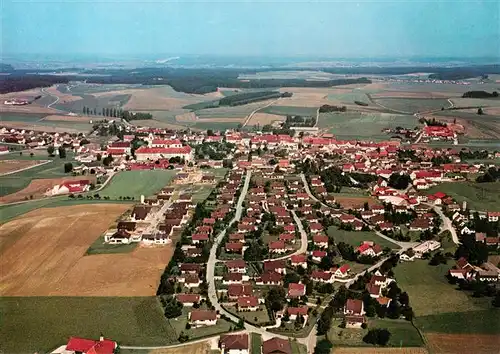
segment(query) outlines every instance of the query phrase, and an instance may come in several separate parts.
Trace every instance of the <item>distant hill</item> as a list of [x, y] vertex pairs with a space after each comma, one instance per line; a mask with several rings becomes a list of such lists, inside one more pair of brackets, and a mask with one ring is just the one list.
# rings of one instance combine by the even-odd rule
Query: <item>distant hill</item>
[[9, 64], [1, 63], [0, 64], [0, 72], [3, 73], [9, 73], [14, 71], [15, 70], [13, 66]]

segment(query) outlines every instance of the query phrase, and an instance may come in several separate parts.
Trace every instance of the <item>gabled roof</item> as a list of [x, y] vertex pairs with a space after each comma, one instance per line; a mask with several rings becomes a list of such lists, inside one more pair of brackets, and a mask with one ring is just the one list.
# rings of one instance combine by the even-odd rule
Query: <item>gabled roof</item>
[[66, 346], [66, 350], [71, 351], [86, 353], [101, 354], [113, 354], [116, 347], [116, 342], [106, 339], [96, 341], [88, 339], [76, 337], [71, 337], [68, 342]]
[[271, 339], [263, 342], [262, 347], [262, 354], [292, 354], [292, 351], [291, 346], [289, 341], [284, 339], [278, 338], [273, 338]]
[[221, 335], [219, 343], [220, 348], [226, 350], [249, 350], [249, 338], [247, 333], [243, 334]]

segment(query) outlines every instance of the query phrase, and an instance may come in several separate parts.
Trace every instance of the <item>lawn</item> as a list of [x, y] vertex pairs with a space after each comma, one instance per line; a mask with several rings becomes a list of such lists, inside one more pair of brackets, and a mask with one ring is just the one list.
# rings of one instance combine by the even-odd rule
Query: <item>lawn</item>
[[292, 351], [293, 354], [307, 354], [307, 348], [306, 346], [302, 344], [297, 342], [298, 341], [292, 340], [290, 338], [290, 342]]
[[190, 125], [191, 128], [193, 128], [201, 130], [206, 130], [211, 129], [217, 131], [221, 131], [229, 129], [236, 129], [241, 126], [242, 123], [238, 122], [224, 122], [222, 117], [221, 121], [215, 122], [209, 122], [197, 121], [194, 125]]
[[339, 93], [329, 94], [327, 97], [328, 100], [336, 101], [340, 101], [341, 103], [348, 104], [352, 104], [356, 101], [362, 102], [371, 106], [373, 105], [370, 101], [366, 93], [361, 91], [362, 90], [353, 90], [352, 92], [344, 93]]
[[251, 333], [250, 336], [250, 350], [251, 348], [250, 354], [260, 354], [261, 352], [262, 340], [262, 336], [259, 334], [255, 333]]
[[101, 236], [97, 239], [91, 244], [86, 253], [89, 255], [102, 254], [130, 253], [138, 246], [138, 242], [134, 242], [129, 244], [108, 244], [104, 243], [104, 236]]
[[285, 106], [272, 106], [272, 105], [259, 110], [259, 112], [264, 113], [280, 115], [286, 116], [287, 115], [311, 116], [315, 117], [317, 113], [317, 108], [311, 107], [307, 107]]
[[184, 307], [182, 315], [177, 318], [171, 319], [166, 320], [171, 326], [175, 334], [175, 338], [177, 339], [181, 332], [188, 335], [190, 340], [211, 336], [222, 333], [229, 332], [231, 327], [235, 327], [235, 324], [231, 322], [222, 319], [218, 319], [216, 325], [203, 327], [186, 329], [186, 324], [188, 321], [188, 314], [192, 309]]
[[421, 260], [413, 262], [402, 263], [394, 268], [395, 278], [400, 288], [409, 293], [410, 303], [416, 315], [415, 323], [422, 330], [428, 332], [463, 333], [500, 333], [500, 326], [494, 324], [500, 316], [500, 310], [491, 307], [491, 298], [473, 298], [470, 293], [458, 290], [455, 286], [448, 283], [445, 275], [452, 265], [452, 261], [448, 265], [429, 266], [427, 261]]
[[104, 189], [99, 192], [101, 197], [108, 196], [112, 199], [117, 199], [121, 196], [128, 196], [133, 197], [138, 201], [143, 194], [146, 197], [150, 196], [156, 193], [165, 186], [167, 186], [176, 173], [175, 171], [165, 170], [143, 170], [139, 171], [127, 171], [121, 172], [114, 176], [108, 185]]
[[353, 112], [335, 113], [320, 113], [318, 124], [319, 128], [329, 128], [331, 133], [344, 139], [368, 138], [377, 139], [389, 139], [391, 136], [383, 132], [383, 129], [401, 127], [412, 129], [419, 124], [414, 116], [410, 115], [387, 113], [373, 113]]
[[392, 347], [418, 347], [423, 345], [423, 342], [418, 332], [411, 323], [405, 320], [379, 319], [368, 319], [368, 325], [367, 329], [361, 329], [339, 328], [342, 320], [338, 318], [332, 321], [332, 325], [328, 334], [328, 339], [336, 346], [372, 346], [369, 344], [362, 341], [363, 337], [367, 334], [370, 329], [379, 328], [384, 328], [390, 331], [391, 335], [389, 342], [387, 346]]
[[464, 200], [467, 202], [467, 207], [471, 209], [482, 211], [500, 211], [500, 183], [496, 182], [488, 183], [458, 182], [446, 182], [430, 188], [427, 192], [430, 195], [439, 191], [445, 193], [456, 199], [461, 205]]
[[412, 113], [422, 112], [434, 110], [439, 110], [444, 107], [445, 108], [451, 107], [447, 99], [441, 98], [437, 98], [433, 99], [429, 98], [380, 98], [374, 99], [374, 103], [375, 102], [383, 107], [397, 111]]
[[0, 346], [5, 353], [18, 353], [49, 352], [61, 345], [65, 344], [70, 336], [78, 336], [98, 339], [101, 333], [106, 337], [114, 339], [121, 345], [146, 346], [171, 344], [178, 340], [172, 328], [164, 318], [160, 305], [155, 297], [2, 297], [0, 304], [2, 315], [2, 326], [0, 326]]
[[259, 311], [251, 312], [244, 312], [246, 311], [238, 312], [235, 306], [227, 307], [226, 309], [230, 312], [236, 316], [240, 318], [243, 318], [245, 321], [255, 325], [260, 325], [268, 323], [270, 320], [268, 313], [265, 306], [261, 305]]
[[378, 236], [378, 235], [373, 232], [369, 231], [351, 231], [341, 230], [334, 226], [328, 227], [328, 235], [333, 236], [336, 243], [342, 242], [347, 243], [355, 247], [359, 246], [363, 241], [372, 241], [378, 244], [383, 248], [388, 247], [392, 249], [399, 249], [399, 246]]

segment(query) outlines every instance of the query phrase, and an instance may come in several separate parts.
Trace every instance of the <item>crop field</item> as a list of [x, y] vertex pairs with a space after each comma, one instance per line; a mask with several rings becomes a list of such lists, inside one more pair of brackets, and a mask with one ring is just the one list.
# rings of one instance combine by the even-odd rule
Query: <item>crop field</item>
[[425, 348], [421, 347], [407, 347], [403, 348], [377, 347], [379, 348], [371, 347], [337, 347], [332, 349], [332, 354], [428, 354], [428, 352]]
[[359, 246], [363, 241], [372, 241], [384, 248], [388, 247], [392, 249], [399, 249], [399, 246], [392, 242], [386, 240], [378, 236], [374, 232], [368, 231], [347, 231], [338, 229], [334, 226], [328, 227], [328, 235], [333, 237], [336, 243], [343, 242], [351, 245], [355, 248]]
[[89, 246], [112, 225], [123, 212], [131, 206], [126, 204], [87, 204], [68, 206], [61, 208], [44, 208], [32, 211], [0, 226], [0, 244], [2, 248], [0, 266], [4, 271], [0, 278], [2, 296], [151, 296], [155, 294], [160, 276], [171, 257], [173, 247], [144, 248], [138, 247], [132, 253], [85, 255]]
[[252, 112], [257, 109], [264, 106], [271, 101], [261, 101], [244, 105], [229, 107], [231, 106], [224, 107], [212, 108], [199, 110], [195, 111], [195, 112], [199, 119], [212, 118], [220, 118], [221, 120], [225, 118], [244, 118]]
[[439, 92], [419, 92], [397, 91], [381, 91], [376, 93], [370, 94], [373, 99], [392, 98], [406, 98], [413, 99], [411, 98], [420, 99], [438, 99], [449, 98], [454, 96], [458, 97], [461, 95], [457, 93]]
[[173, 334], [172, 328], [165, 319], [162, 312], [161, 306], [155, 297], [3, 297], [0, 302], [0, 307], [2, 314], [2, 326], [0, 326], [0, 346], [5, 353], [17, 354], [50, 352], [66, 342], [72, 336], [98, 339], [101, 334], [116, 341], [121, 345], [146, 346], [174, 344], [178, 339]]
[[320, 113], [318, 125], [321, 128], [329, 128], [329, 131], [338, 137], [345, 139], [354, 139], [358, 138], [388, 139], [391, 137], [381, 131], [386, 128], [394, 128], [398, 126], [412, 129], [419, 124], [413, 115], [406, 115], [386, 113], [375, 113], [347, 112], [345, 113]]
[[418, 347], [423, 346], [422, 340], [417, 330], [412, 326], [411, 322], [403, 320], [381, 319], [369, 319], [368, 325], [368, 329], [358, 329], [340, 328], [341, 320], [339, 319], [332, 320], [332, 325], [328, 333], [328, 337], [335, 347], [340, 346], [352, 346], [371, 347], [371, 345], [363, 342], [362, 339], [370, 329], [377, 328], [383, 328], [387, 329], [392, 333], [388, 344], [389, 347]]
[[21, 122], [32, 123], [40, 120], [47, 115], [41, 114], [33, 114], [4, 112], [0, 112], [0, 124], [5, 124], [8, 122]]
[[431, 188], [426, 192], [429, 194], [441, 191], [451, 196], [461, 204], [463, 201], [467, 201], [467, 206], [472, 209], [484, 211], [500, 211], [500, 183], [496, 182], [488, 183], [458, 182], [454, 183], [450, 182], [445, 182]]
[[123, 349], [121, 349], [120, 353], [125, 354], [211, 354], [211, 348], [210, 343], [208, 340], [204, 342], [200, 342], [193, 344], [187, 344], [180, 347], [169, 348], [159, 349], [155, 349], [148, 352], [149, 353], [141, 352], [133, 353]]
[[363, 102], [369, 105], [372, 105], [369, 98], [366, 93], [360, 90], [353, 90], [349, 92], [332, 93], [327, 96], [328, 100], [333, 101], [337, 103], [344, 104], [355, 104], [355, 101]]
[[[94, 183], [96, 179], [95, 176], [66, 176], [68, 177], [60, 178], [35, 179], [30, 182], [27, 187], [20, 190], [14, 193], [3, 196], [0, 196], [0, 204], [16, 202], [24, 200], [33, 199], [39, 199], [44, 197], [46, 192], [51, 189], [55, 186], [60, 184], [66, 181], [76, 180], [80, 180], [84, 178], [89, 180]], [[5, 182], [9, 183], [8, 181]]]
[[318, 107], [310, 107], [282, 106], [272, 105], [259, 110], [259, 113], [265, 113], [284, 116], [289, 115], [311, 116], [315, 117]]
[[41, 161], [39, 160], [0, 160], [0, 175], [2, 175], [6, 173], [11, 173], [19, 170], [22, 169], [34, 166], [41, 163]]
[[453, 110], [439, 111], [434, 113], [435, 118], [451, 122], [455, 121], [459, 124], [463, 125], [465, 129], [467, 137], [485, 139], [491, 139], [495, 140], [500, 139], [500, 115], [498, 114], [491, 113], [492, 108], [484, 108], [485, 115], [477, 115], [477, 109], [465, 110]]
[[426, 333], [426, 336], [429, 348], [432, 353], [452, 354], [461, 352], [479, 354], [494, 354], [498, 353], [498, 349], [500, 346], [500, 338], [496, 335], [470, 334], [454, 334], [432, 333]]
[[411, 113], [423, 112], [435, 110], [439, 110], [442, 108], [447, 108], [451, 106], [447, 99], [440, 98], [432, 99], [408, 98], [381, 98], [374, 100], [377, 104], [385, 108], [400, 112]]
[[202, 130], [206, 130], [211, 129], [215, 131], [220, 131], [228, 129], [236, 129], [242, 124], [238, 122], [225, 122], [221, 121], [217, 122], [213, 121], [207, 122], [199, 121], [194, 124], [195, 125], [189, 126], [192, 128]]
[[482, 98], [484, 99], [476, 98], [466, 98], [458, 97], [460, 98], [455, 98], [451, 99], [455, 106], [460, 107], [481, 107], [485, 108], [490, 107], [500, 107], [500, 99], [498, 98]]
[[141, 195], [147, 197], [153, 195], [168, 184], [175, 175], [176, 171], [164, 170], [142, 170], [140, 171], [127, 171], [121, 172], [114, 176], [105, 188], [100, 191], [101, 196], [108, 196], [112, 199], [117, 199], [121, 196], [128, 196], [133, 197], [138, 201]]
[[281, 122], [285, 121], [286, 118], [284, 116], [280, 115], [265, 113], [256, 112], [251, 118], [246, 125], [251, 126], [257, 126], [255, 125], [263, 126], [268, 124], [272, 124], [275, 122]]
[[416, 316], [416, 325], [425, 332], [456, 333], [469, 333], [498, 334], [500, 330], [497, 320], [500, 315], [500, 310], [491, 307], [491, 298], [473, 298], [470, 293], [457, 290], [455, 286], [448, 283], [445, 276], [452, 263], [434, 267], [428, 265], [426, 261], [417, 261], [415, 262], [401, 263], [394, 269], [396, 281], [401, 288], [409, 294], [411, 304]]

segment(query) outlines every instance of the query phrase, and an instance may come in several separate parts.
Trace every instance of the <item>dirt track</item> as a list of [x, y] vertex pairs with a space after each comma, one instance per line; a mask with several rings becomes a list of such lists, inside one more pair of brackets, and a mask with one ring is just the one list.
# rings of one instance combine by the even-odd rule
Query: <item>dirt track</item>
[[429, 352], [424, 348], [417, 347], [399, 348], [379, 348], [365, 347], [367, 348], [361, 347], [338, 347], [332, 350], [332, 354], [426, 354]]
[[2, 251], [0, 255], [0, 294], [11, 296], [150, 296], [155, 294], [159, 279], [172, 254], [172, 247], [152, 248], [139, 248], [131, 253], [94, 255], [86, 256], [86, 249], [130, 206], [117, 204], [86, 204], [61, 208], [46, 208], [33, 211], [5, 224], [0, 227], [0, 247]]

